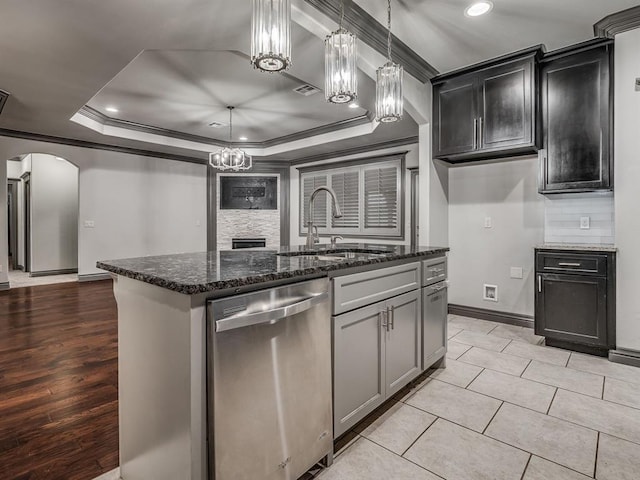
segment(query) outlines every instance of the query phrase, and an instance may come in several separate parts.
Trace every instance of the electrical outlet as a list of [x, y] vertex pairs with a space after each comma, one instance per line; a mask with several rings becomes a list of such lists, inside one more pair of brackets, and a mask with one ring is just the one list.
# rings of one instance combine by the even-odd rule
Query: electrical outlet
[[640, 92], [640, 78], [636, 78], [635, 81], [635, 91], [636, 91]]
[[92, 220], [85, 220], [84, 223], [84, 227], [87, 228], [94, 228], [95, 226], [95, 222]]
[[590, 229], [590, 217], [586, 216], [588, 217], [580, 217], [580, 229]]
[[492, 218], [490, 217], [485, 217], [484, 222], [484, 228], [492, 228]]
[[511, 267], [510, 270], [510, 277], [514, 279], [523, 279], [523, 268], [521, 267]]

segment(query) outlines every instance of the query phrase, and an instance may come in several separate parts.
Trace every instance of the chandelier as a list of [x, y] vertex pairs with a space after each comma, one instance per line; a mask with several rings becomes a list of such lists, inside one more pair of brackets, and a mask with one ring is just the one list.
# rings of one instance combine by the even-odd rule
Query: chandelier
[[354, 35], [343, 28], [344, 12], [344, 0], [341, 2], [341, 14], [339, 28], [325, 38], [325, 97], [327, 101], [331, 103], [342, 104], [350, 102], [357, 98], [357, 62], [356, 39]]
[[253, 0], [251, 51], [251, 61], [255, 68], [268, 72], [276, 72], [288, 69], [291, 64], [291, 7], [290, 0]]
[[248, 170], [252, 168], [252, 158], [242, 150], [238, 148], [234, 148], [232, 142], [232, 114], [234, 107], [232, 106], [228, 106], [229, 114], [229, 146], [223, 148], [217, 151], [209, 154], [209, 165], [214, 168], [224, 171], [226, 170], [237, 171]]
[[388, 0], [388, 15], [387, 62], [376, 71], [376, 121], [387, 123], [397, 121], [401, 119], [403, 114], [403, 94], [402, 90], [403, 76], [403, 67], [393, 62], [391, 58], [391, 0]]

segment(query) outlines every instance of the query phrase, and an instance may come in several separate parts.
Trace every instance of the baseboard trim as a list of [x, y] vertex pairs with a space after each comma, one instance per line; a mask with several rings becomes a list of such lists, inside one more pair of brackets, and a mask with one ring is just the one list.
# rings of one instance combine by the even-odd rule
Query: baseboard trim
[[448, 304], [448, 313], [452, 314], [507, 324], [531, 328], [534, 328], [534, 321], [533, 316], [498, 311], [454, 304]]
[[3, 282], [1, 283], [0, 284], [0, 291], [9, 290], [10, 288], [10, 283], [8, 282]]
[[51, 271], [30, 272], [30, 276], [33, 277], [38, 277], [56, 275], [67, 274], [78, 273], [78, 269], [74, 269], [70, 269], [50, 270]]
[[640, 352], [635, 351], [631, 350], [621, 349], [616, 349], [614, 350], [610, 350], [608, 356], [610, 362], [617, 363], [633, 366], [636, 367], [640, 367]]
[[111, 274], [107, 273], [97, 273], [93, 274], [86, 274], [78, 275], [78, 281], [81, 282], [88, 282], [108, 280], [112, 278]]

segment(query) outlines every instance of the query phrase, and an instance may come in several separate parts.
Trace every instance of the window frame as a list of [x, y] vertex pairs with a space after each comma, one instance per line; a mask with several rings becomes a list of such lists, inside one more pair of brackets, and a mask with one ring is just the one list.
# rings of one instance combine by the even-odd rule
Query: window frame
[[[329, 196], [325, 195], [327, 217], [327, 227], [317, 229], [319, 236], [324, 237], [335, 235], [341, 235], [346, 238], [405, 240], [405, 187], [407, 171], [405, 167], [407, 151], [398, 153], [343, 162], [335, 162], [303, 167], [298, 167], [299, 175], [299, 236], [307, 236], [307, 226], [304, 220], [305, 211], [304, 188], [305, 178], [317, 176], [326, 176], [326, 184], [331, 186], [331, 174], [358, 171], [359, 196], [359, 207], [358, 211], [359, 217], [359, 228], [337, 227], [331, 227], [331, 206]], [[393, 230], [386, 228], [365, 228], [364, 224], [365, 184], [365, 170], [388, 167], [391, 166], [397, 168], [397, 190], [396, 194], [397, 208], [397, 225]]]

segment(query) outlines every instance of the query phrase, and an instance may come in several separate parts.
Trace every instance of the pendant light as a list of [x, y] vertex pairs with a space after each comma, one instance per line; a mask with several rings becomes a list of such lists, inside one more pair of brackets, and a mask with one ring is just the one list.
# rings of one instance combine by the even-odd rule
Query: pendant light
[[403, 76], [403, 67], [393, 62], [391, 58], [391, 0], [387, 0], [388, 6], [388, 12], [387, 63], [376, 70], [376, 121], [387, 123], [397, 121], [401, 119], [403, 114], [403, 94], [402, 90]]
[[325, 38], [325, 97], [328, 102], [338, 104], [349, 103], [357, 98], [357, 61], [356, 36], [343, 28], [344, 14], [344, 0], [342, 0], [340, 21], [339, 28]]
[[253, 0], [251, 50], [251, 61], [255, 68], [267, 72], [276, 72], [288, 69], [291, 64], [291, 7], [290, 0]]
[[228, 106], [229, 114], [229, 146], [223, 148], [215, 152], [210, 153], [209, 158], [209, 165], [214, 168], [224, 171], [226, 170], [237, 171], [248, 170], [252, 168], [252, 158], [241, 149], [233, 147], [232, 124], [232, 114], [234, 107], [232, 106]]

